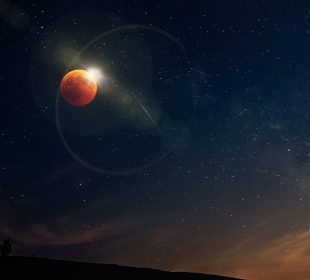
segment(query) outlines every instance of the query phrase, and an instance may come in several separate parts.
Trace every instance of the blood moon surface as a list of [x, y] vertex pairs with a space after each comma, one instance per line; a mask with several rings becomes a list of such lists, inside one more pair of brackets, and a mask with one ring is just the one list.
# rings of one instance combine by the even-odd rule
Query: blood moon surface
[[61, 81], [60, 90], [63, 97], [69, 104], [74, 106], [81, 107], [86, 105], [93, 101], [96, 95], [97, 89], [96, 75], [94, 75], [93, 71], [79, 70], [72, 70], [65, 75]]

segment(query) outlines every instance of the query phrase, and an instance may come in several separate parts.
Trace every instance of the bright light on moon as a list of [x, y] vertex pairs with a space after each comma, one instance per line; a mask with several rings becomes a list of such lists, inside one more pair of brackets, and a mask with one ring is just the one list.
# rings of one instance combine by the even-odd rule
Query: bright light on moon
[[88, 75], [97, 82], [101, 80], [102, 78], [103, 80], [103, 76], [100, 70], [95, 68], [89, 68], [88, 70], [87, 68]]

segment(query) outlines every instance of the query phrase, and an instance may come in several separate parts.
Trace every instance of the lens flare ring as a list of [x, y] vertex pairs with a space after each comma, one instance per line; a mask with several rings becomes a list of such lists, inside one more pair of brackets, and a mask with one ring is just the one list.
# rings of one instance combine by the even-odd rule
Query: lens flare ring
[[[166, 152], [156, 159], [150, 162], [138, 167], [120, 170], [114, 170], [104, 169], [90, 163], [76, 154], [67, 141], [65, 137], [60, 123], [59, 108], [60, 92], [58, 88], [55, 103], [55, 119], [57, 131], [62, 142], [64, 146], [70, 155], [79, 163], [86, 168], [95, 172], [107, 175], [127, 175], [142, 171], [150, 167], [156, 163], [164, 159], [168, 155], [172, 152], [172, 147]], [[67, 70], [69, 70], [76, 62], [80, 56], [82, 54], [94, 43], [99, 40], [107, 36], [126, 30], [135, 30], [133, 29], [149, 30], [162, 35], [170, 40], [177, 45], [180, 50], [186, 55], [186, 51], [184, 46], [177, 39], [167, 32], [157, 28], [151, 26], [143, 25], [127, 25], [111, 29], [103, 33], [96, 37], [83, 47], [77, 54], [73, 59], [70, 65]], [[193, 120], [197, 107], [199, 95], [194, 94], [193, 108], [192, 113], [189, 118], [186, 129], [190, 125]], [[101, 73], [98, 69], [91, 68], [87, 70], [91, 75], [102, 79], [103, 77]], [[177, 139], [175, 145], [179, 145], [177, 144], [185, 133], [186, 133], [185, 128]]]

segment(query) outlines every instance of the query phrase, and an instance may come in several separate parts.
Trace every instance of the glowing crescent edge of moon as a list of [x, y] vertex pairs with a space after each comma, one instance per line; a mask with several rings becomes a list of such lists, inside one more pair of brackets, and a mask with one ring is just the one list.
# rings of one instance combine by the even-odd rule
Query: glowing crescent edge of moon
[[102, 73], [99, 69], [95, 68], [90, 68], [86, 69], [86, 70], [90, 78], [96, 81], [96, 83], [97, 83], [103, 79], [104, 77]]

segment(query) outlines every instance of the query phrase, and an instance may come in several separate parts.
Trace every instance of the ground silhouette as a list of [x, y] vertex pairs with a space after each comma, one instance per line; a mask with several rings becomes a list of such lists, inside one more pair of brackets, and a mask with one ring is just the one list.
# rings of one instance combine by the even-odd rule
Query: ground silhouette
[[235, 278], [195, 273], [177, 272], [170, 272], [146, 268], [142, 268], [128, 267], [109, 264], [88, 263], [67, 261], [33, 257], [14, 257], [0, 257], [0, 270], [2, 275], [8, 275], [10, 279], [62, 279], [66, 278], [71, 279], [102, 279], [106, 280], [111, 279], [125, 279], [154, 280], [152, 279], [185, 280], [222, 280], [237, 279]]

